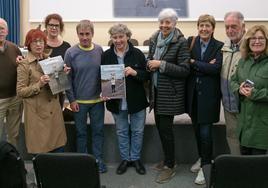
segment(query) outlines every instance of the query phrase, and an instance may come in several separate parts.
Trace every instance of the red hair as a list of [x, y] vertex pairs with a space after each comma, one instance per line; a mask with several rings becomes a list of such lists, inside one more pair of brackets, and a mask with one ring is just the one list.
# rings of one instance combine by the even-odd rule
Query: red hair
[[25, 42], [25, 46], [27, 47], [30, 52], [31, 50], [30, 45], [34, 40], [39, 39], [43, 40], [44, 42], [45, 47], [47, 43], [47, 38], [44, 32], [39, 29], [32, 29], [29, 31], [28, 32], [26, 36]]

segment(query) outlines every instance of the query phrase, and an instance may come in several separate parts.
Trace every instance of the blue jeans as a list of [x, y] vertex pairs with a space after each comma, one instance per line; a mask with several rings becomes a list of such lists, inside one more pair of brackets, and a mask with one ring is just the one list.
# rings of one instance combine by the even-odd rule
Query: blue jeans
[[97, 160], [102, 161], [103, 155], [103, 151], [104, 133], [103, 129], [104, 123], [104, 105], [101, 101], [100, 103], [90, 104], [79, 104], [79, 112], [74, 113], [74, 117], [76, 128], [77, 134], [76, 132], [77, 140], [77, 152], [82, 153], [87, 153], [87, 122], [88, 114], [89, 114], [91, 130], [92, 134], [92, 150], [93, 154]]
[[120, 110], [118, 114], [113, 113], [114, 121], [115, 119], [117, 137], [118, 137], [119, 146], [120, 154], [122, 160], [132, 161], [139, 160], [143, 141], [144, 126], [145, 122], [146, 114], [146, 110], [144, 109], [134, 114], [128, 114], [128, 111], [124, 110]]

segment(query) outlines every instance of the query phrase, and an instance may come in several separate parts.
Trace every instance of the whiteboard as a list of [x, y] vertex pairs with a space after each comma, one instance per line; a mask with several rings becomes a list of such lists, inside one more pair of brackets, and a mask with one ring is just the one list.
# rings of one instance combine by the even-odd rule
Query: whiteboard
[[[51, 13], [56, 13], [60, 14], [63, 18], [65, 22], [76, 22], [82, 19], [89, 19], [96, 22], [100, 21], [154, 21], [158, 19], [156, 18], [133, 17], [129, 18], [118, 18], [114, 17], [114, 5], [113, 0], [41, 0], [29, 0], [29, 22], [41, 22], [44, 20], [45, 16]], [[268, 5], [268, 0], [258, 0], [254, 1], [250, 0], [186, 0], [188, 7], [188, 17], [179, 20], [184, 20], [188, 21], [195, 20], [199, 17], [199, 15], [207, 13], [212, 15], [218, 20], [223, 20], [224, 14], [229, 11], [233, 10], [237, 10], [243, 13], [246, 20], [260, 21], [264, 20], [268, 20], [268, 13], [267, 9]], [[145, 0], [130, 0], [130, 2], [135, 3], [143, 3]], [[160, 3], [164, 1], [168, 2], [170, 0], [156, 0], [156, 2]], [[126, 4], [126, 6], [131, 6], [131, 4]], [[129, 7], [132, 8], [138, 8], [136, 7]], [[129, 0], [125, 0], [126, 2]]]

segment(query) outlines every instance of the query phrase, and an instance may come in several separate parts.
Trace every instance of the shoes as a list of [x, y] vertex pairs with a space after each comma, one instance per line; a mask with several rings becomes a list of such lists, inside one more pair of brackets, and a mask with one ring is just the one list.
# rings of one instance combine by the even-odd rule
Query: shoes
[[[154, 170], [158, 171], [162, 171], [165, 165], [164, 166], [164, 161], [160, 161], [160, 162], [156, 164], [151, 168]], [[175, 164], [173, 168], [176, 168], [177, 167], [177, 163], [175, 161]]]
[[106, 173], [107, 171], [107, 167], [106, 166], [103, 162], [99, 161], [96, 163], [98, 163], [99, 173]]
[[204, 175], [202, 168], [201, 167], [196, 178], [194, 182], [196, 184], [200, 185], [204, 185], [206, 183]]
[[118, 167], [116, 171], [117, 174], [120, 175], [126, 172], [129, 165], [129, 162], [127, 160], [123, 160]]
[[140, 160], [136, 160], [132, 162], [132, 163], [135, 168], [137, 173], [141, 175], [144, 175], [146, 172], [145, 168], [141, 161]]
[[194, 173], [199, 172], [199, 171], [201, 168], [201, 158], [199, 158], [192, 166], [190, 169], [190, 171]]
[[166, 166], [165, 165], [158, 175], [155, 181], [158, 183], [160, 183], [160, 184], [168, 182], [168, 181], [173, 178], [176, 173], [176, 169], [175, 166], [172, 168], [170, 168]]

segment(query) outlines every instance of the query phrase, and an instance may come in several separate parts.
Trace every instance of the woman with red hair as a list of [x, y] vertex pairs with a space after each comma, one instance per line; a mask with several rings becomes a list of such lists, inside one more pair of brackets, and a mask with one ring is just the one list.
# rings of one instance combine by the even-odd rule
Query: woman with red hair
[[19, 63], [17, 70], [17, 95], [23, 98], [24, 111], [25, 136], [28, 153], [34, 154], [55, 151], [63, 151], [63, 147], [66, 143], [66, 135], [62, 113], [60, 105], [58, 101], [58, 95], [53, 95], [48, 85], [50, 80], [49, 76], [44, 74], [38, 62], [49, 57], [44, 52], [47, 42], [47, 36], [39, 29], [32, 29], [27, 34], [25, 44], [28, 48], [29, 52], [26, 58]]

